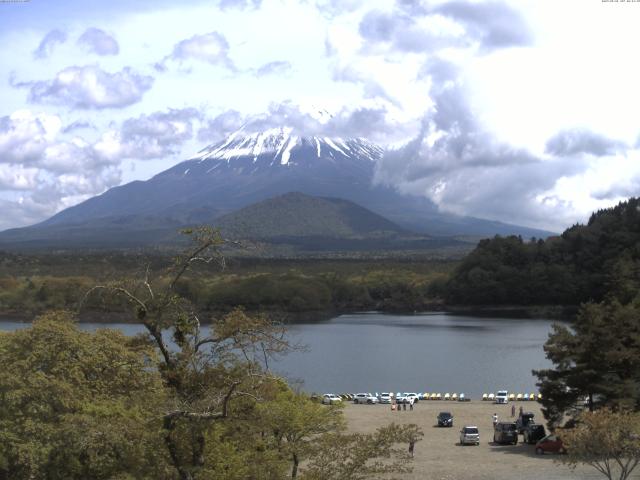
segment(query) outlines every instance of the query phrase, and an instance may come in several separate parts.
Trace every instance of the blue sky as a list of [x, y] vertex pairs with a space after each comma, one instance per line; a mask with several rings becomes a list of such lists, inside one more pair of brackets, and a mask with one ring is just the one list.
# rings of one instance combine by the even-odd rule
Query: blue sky
[[[122, 1], [0, 3], [0, 205], [5, 213], [0, 229], [32, 224], [116, 185], [152, 176], [222, 138], [252, 119], [262, 118], [261, 125], [280, 126], [367, 138], [389, 149], [378, 167], [378, 181], [431, 198], [441, 210], [556, 230], [586, 219], [589, 213], [640, 192], [639, 134], [640, 74], [634, 63], [640, 38], [640, 3], [591, 0], [538, 0], [506, 1], [444, 0], [220, 0], [216, 2]], [[319, 119], [319, 110], [332, 114]]]

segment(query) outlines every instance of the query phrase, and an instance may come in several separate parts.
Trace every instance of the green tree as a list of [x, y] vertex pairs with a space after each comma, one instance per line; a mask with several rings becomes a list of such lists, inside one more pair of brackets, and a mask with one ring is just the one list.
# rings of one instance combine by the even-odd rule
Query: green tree
[[57, 479], [166, 478], [167, 458], [162, 453], [159, 433], [162, 425], [156, 414], [165, 397], [158, 372], [148, 369], [148, 362], [156, 354], [148, 344], [125, 336], [119, 331], [99, 330], [94, 333], [80, 332], [69, 313], [58, 312], [44, 315], [36, 319], [31, 327], [0, 335], [0, 361], [3, 367], [0, 371], [0, 479]]
[[260, 404], [261, 417], [266, 427], [270, 429], [277, 449], [291, 459], [291, 478], [297, 478], [300, 462], [313, 453], [313, 445], [322, 434], [338, 433], [345, 428], [340, 405], [325, 406], [311, 400], [307, 395], [300, 393], [295, 393], [286, 388], [271, 401]]
[[640, 414], [626, 411], [615, 412], [608, 409], [602, 409], [595, 412], [584, 412], [577, 418], [576, 427], [562, 430], [563, 442], [567, 450], [567, 455], [561, 459], [573, 467], [580, 463], [592, 466], [610, 480], [618, 479], [623, 480], [629, 478], [640, 462]]
[[554, 364], [553, 368], [533, 372], [538, 378], [545, 417], [553, 424], [559, 424], [567, 413], [571, 415], [581, 412], [585, 398], [590, 412], [601, 406], [620, 407], [636, 409], [640, 406], [640, 310], [636, 304], [622, 305], [615, 300], [609, 303], [587, 304], [582, 307], [571, 329], [561, 325], [554, 325], [554, 329], [544, 347], [548, 359]]

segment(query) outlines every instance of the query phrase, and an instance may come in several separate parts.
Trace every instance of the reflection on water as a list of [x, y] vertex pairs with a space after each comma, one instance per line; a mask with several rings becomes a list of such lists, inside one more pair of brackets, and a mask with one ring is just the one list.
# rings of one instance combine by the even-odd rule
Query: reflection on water
[[[325, 322], [290, 326], [291, 341], [308, 346], [306, 351], [293, 353], [272, 363], [271, 368], [293, 380], [304, 379], [303, 389], [312, 392], [403, 391], [464, 393], [477, 399], [482, 393], [502, 389], [523, 393], [536, 391], [535, 382], [530, 370], [549, 367], [542, 348], [551, 330], [552, 321], [542, 320], [510, 319], [448, 315], [443, 313], [411, 315], [386, 315], [374, 313], [341, 316]], [[143, 325], [82, 323], [81, 328], [89, 330], [103, 327], [120, 329], [130, 336], [143, 331]], [[25, 327], [29, 324], [14, 322], [0, 322], [0, 330], [12, 330]]]

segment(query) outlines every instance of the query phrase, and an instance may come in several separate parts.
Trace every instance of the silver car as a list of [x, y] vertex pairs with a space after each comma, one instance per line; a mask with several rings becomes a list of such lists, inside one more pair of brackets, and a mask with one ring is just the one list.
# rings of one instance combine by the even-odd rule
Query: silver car
[[479, 430], [477, 426], [464, 426], [460, 432], [460, 444], [463, 445], [468, 444], [472, 444], [479, 445], [480, 439]]
[[353, 402], [356, 404], [373, 404], [378, 403], [378, 398], [369, 393], [357, 393], [354, 397]]
[[342, 398], [335, 394], [324, 394], [322, 398], [322, 403], [325, 404], [331, 405], [332, 404], [340, 403], [342, 402]]
[[392, 397], [391, 393], [382, 392], [378, 397], [379, 403], [384, 404], [391, 404], [392, 402]]

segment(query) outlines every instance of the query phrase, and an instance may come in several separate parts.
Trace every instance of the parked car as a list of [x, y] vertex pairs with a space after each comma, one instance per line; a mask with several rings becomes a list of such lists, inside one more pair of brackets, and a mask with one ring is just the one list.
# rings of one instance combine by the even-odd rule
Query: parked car
[[538, 441], [546, 436], [545, 429], [543, 425], [534, 423], [529, 423], [524, 431], [524, 442], [528, 444], [534, 444]]
[[379, 403], [384, 404], [391, 404], [392, 402], [392, 398], [391, 393], [383, 392], [378, 396]]
[[331, 404], [341, 403], [343, 399], [339, 396], [335, 394], [324, 394], [322, 398], [322, 403], [330, 405]]
[[453, 415], [449, 412], [440, 412], [437, 417], [437, 423], [439, 427], [452, 427], [453, 425]]
[[410, 398], [413, 398], [415, 404], [416, 403], [419, 401], [419, 395], [416, 393], [405, 393], [404, 396], [407, 402], [408, 402]]
[[513, 422], [498, 422], [495, 426], [494, 431], [494, 435], [493, 439], [494, 443], [501, 443], [499, 444], [509, 443], [514, 445], [517, 444], [518, 438], [518, 434], [516, 424]]
[[356, 404], [373, 404], [378, 403], [378, 398], [374, 396], [369, 393], [357, 393], [354, 397], [353, 402]]
[[508, 391], [504, 390], [499, 390], [495, 395], [495, 403], [500, 404], [504, 404], [508, 403]]
[[535, 423], [534, 417], [534, 413], [530, 412], [522, 412], [519, 416], [516, 422], [518, 433], [522, 434], [527, 426], [527, 425], [531, 423]]
[[479, 445], [480, 441], [480, 437], [479, 430], [477, 426], [464, 426], [460, 432], [460, 444], [463, 445], [468, 444], [472, 444]]
[[563, 445], [561, 438], [554, 434], [550, 434], [541, 439], [536, 443], [536, 447], [535, 452], [541, 455], [548, 452], [551, 453], [566, 453], [566, 450]]

